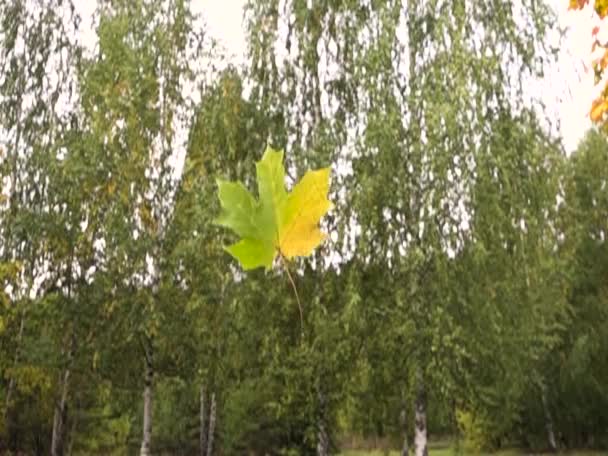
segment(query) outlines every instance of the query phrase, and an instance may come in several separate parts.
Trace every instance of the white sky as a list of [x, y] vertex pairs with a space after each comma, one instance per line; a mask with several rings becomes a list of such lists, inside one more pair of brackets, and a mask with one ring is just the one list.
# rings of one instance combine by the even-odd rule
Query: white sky
[[[558, 14], [559, 25], [566, 29], [560, 50], [558, 63], [548, 71], [545, 80], [530, 85], [530, 91], [540, 93], [547, 107], [548, 115], [559, 121], [566, 151], [572, 151], [591, 125], [588, 114], [592, 100], [599, 92], [602, 86], [594, 86], [593, 79], [591, 47], [593, 42], [591, 31], [593, 26], [600, 23], [589, 6], [582, 11], [567, 11], [568, 0], [548, 0]], [[192, 5], [195, 12], [203, 14], [212, 35], [219, 40], [232, 57], [234, 63], [243, 63], [246, 48], [243, 24], [243, 7], [246, 0], [192, 0]], [[84, 1], [78, 5], [84, 20], [82, 29], [94, 39], [94, 31], [90, 30], [88, 18], [94, 3]], [[608, 34], [602, 38], [608, 40]]]
[[[589, 115], [592, 100], [600, 93], [603, 84], [595, 85], [593, 72], [591, 64], [596, 55], [592, 55], [591, 50], [593, 42], [592, 31], [593, 26], [600, 24], [591, 7], [587, 6], [583, 11], [569, 11], [567, 7], [568, 0], [549, 0], [557, 11], [560, 26], [566, 28], [559, 55], [558, 65], [547, 84], [548, 91], [557, 99], [557, 116], [561, 124], [561, 129], [566, 150], [572, 151], [584, 134], [591, 126]], [[606, 36], [602, 33], [599, 37], [605, 40]]]

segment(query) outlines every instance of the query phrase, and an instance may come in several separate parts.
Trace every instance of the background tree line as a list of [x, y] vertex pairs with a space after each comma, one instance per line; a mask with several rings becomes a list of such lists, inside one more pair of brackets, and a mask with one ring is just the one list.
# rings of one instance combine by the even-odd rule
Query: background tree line
[[[418, 456], [427, 454], [427, 434], [450, 435], [464, 453], [515, 445], [538, 448], [608, 447], [608, 248], [608, 144], [604, 135], [592, 131], [570, 157], [547, 126], [542, 104], [526, 90], [526, 81], [539, 76], [556, 51], [547, 43], [554, 16], [546, 2], [481, 0], [359, 1], [249, 0], [246, 7], [248, 59], [243, 69], [222, 65], [224, 56], [186, 0], [98, 0], [95, 15], [95, 46], [83, 42], [77, 10], [69, 0], [15, 0], [0, 4], [0, 310], [0, 451], [62, 454], [310, 454], [329, 455], [350, 437], [381, 437]], [[336, 206], [324, 222], [331, 236], [313, 258], [292, 264], [304, 312], [303, 332], [295, 297], [283, 270], [241, 272], [222, 248], [230, 236], [212, 223], [218, 212], [215, 178], [239, 179], [253, 189], [254, 165], [267, 145], [285, 149], [290, 185], [309, 168], [333, 166], [331, 197]]]

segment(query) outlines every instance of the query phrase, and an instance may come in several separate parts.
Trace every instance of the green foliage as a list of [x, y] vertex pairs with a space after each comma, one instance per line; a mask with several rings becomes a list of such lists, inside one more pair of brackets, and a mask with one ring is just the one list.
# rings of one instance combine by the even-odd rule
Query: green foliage
[[462, 440], [461, 444], [465, 454], [479, 454], [483, 451], [492, 450], [497, 437], [502, 434], [497, 432], [493, 425], [492, 421], [482, 414], [476, 414], [470, 411], [460, 410], [456, 410], [456, 420], [462, 436]]
[[[606, 196], [608, 145], [605, 136], [591, 131], [570, 159], [565, 181], [565, 202], [561, 213], [565, 239], [560, 249], [569, 255], [568, 273], [571, 278], [571, 285], [567, 297], [570, 304], [570, 323], [560, 342], [554, 350], [551, 367], [555, 373], [555, 381], [551, 383], [551, 396], [556, 403], [567, 409], [568, 413], [556, 413], [557, 426], [563, 430], [565, 443], [569, 446], [602, 446], [606, 444], [605, 438], [600, 437], [606, 422], [604, 414], [600, 412], [608, 400], [608, 390], [600, 379], [607, 375], [605, 363], [599, 361], [607, 356], [606, 347], [608, 314], [606, 310], [606, 291], [605, 278], [608, 271], [608, 253], [605, 238], [608, 227], [608, 200]], [[585, 423], [584, 430], [578, 423]]]

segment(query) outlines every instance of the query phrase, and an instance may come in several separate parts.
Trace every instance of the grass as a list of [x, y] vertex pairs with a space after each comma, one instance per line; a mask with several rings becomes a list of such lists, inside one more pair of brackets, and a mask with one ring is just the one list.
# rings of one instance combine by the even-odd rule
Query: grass
[[[456, 452], [454, 451], [453, 442], [447, 437], [442, 439], [435, 439], [428, 442], [429, 456], [457, 456]], [[532, 452], [515, 448], [510, 448], [490, 453], [468, 453], [461, 451], [458, 456], [551, 456], [551, 453], [546, 453]], [[349, 449], [338, 453], [338, 456], [402, 456], [399, 450], [393, 450], [387, 451], [382, 449], [370, 450], [365, 450]], [[576, 450], [559, 452], [557, 456], [608, 456], [608, 452], [604, 451]], [[410, 456], [414, 455], [412, 446], [410, 448]]]
[[[349, 450], [339, 453], [339, 456], [400, 456], [399, 452], [395, 450], [388, 453], [382, 450], [374, 450], [370, 451], [360, 450]], [[528, 453], [514, 449], [502, 450], [491, 454], [491, 456], [516, 456], [533, 455], [539, 453]], [[569, 456], [606, 456], [607, 452], [579, 451], [573, 451], [571, 452], [559, 453], [560, 455]], [[429, 456], [454, 456], [453, 450], [450, 448], [429, 448]], [[476, 456], [489, 456], [486, 454], [482, 454], [480, 455], [473, 455]], [[468, 455], [461, 453], [462, 456], [474, 456], [472, 455]]]

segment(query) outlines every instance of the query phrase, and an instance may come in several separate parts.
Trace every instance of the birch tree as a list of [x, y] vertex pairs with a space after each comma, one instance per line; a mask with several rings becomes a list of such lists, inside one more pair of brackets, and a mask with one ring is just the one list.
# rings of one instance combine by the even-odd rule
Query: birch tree
[[[11, 301], [8, 327], [16, 326], [13, 348], [13, 363], [6, 371], [7, 388], [3, 413], [10, 447], [16, 440], [13, 427], [13, 400], [15, 393], [15, 376], [19, 371], [23, 355], [22, 345], [32, 305], [45, 296], [50, 288], [55, 287], [61, 273], [57, 273], [60, 254], [48, 235], [56, 225], [62, 209], [53, 192], [52, 184], [62, 153], [58, 145], [69, 120], [65, 114], [66, 105], [72, 104], [73, 62], [77, 47], [69, 37], [74, 34], [78, 21], [69, 2], [42, 2], [38, 4], [18, 1], [0, 6], [0, 19], [4, 25], [0, 37], [0, 65], [2, 72], [0, 79], [0, 132], [2, 155], [0, 190], [3, 195], [0, 206], [0, 254], [4, 260], [19, 266], [19, 273], [9, 286]], [[53, 68], [53, 75], [45, 73], [48, 68]]]
[[[427, 455], [426, 400], [432, 363], [428, 349], [437, 330], [431, 317], [441, 311], [446, 292], [433, 279], [447, 267], [449, 252], [458, 251], [469, 234], [465, 224], [478, 142], [492, 133], [488, 120], [504, 112], [516, 112], [526, 107], [523, 91], [524, 77], [540, 72], [545, 30], [552, 19], [547, 6], [541, 2], [522, 2], [518, 7], [504, 2], [433, 1], [415, 2], [343, 2], [339, 4], [267, 1], [248, 2], [249, 55], [254, 98], [276, 118], [276, 138], [298, 149], [295, 161], [330, 159], [352, 177], [336, 181], [347, 188], [339, 232], [355, 230], [356, 245], [349, 244], [352, 235], [339, 239], [340, 253], [352, 252], [363, 264], [383, 264], [394, 286], [393, 296], [407, 287], [404, 310], [394, 321], [395, 326], [413, 320], [416, 329], [413, 338], [406, 343], [414, 348], [410, 358], [415, 392], [416, 456]], [[319, 139], [325, 138], [324, 147], [319, 147]]]
[[167, 228], [171, 222], [176, 180], [175, 165], [180, 161], [179, 150], [183, 151], [185, 140], [183, 132], [191, 116], [191, 103], [184, 95], [187, 82], [195, 83], [197, 69], [193, 66], [201, 50], [201, 37], [193, 31], [188, 3], [183, 1], [133, 2], [116, 1], [99, 5], [98, 16], [99, 53], [90, 62], [84, 73], [82, 103], [87, 121], [86, 126], [96, 136], [98, 153], [104, 157], [105, 169], [99, 171], [105, 184], [115, 196], [115, 201], [104, 216], [104, 259], [100, 268], [116, 277], [116, 286], [140, 296], [130, 304], [128, 333], [125, 338], [141, 348], [143, 391], [142, 439], [140, 455], [151, 454], [154, 382], [158, 372], [157, 338], [162, 336], [163, 312], [172, 312], [161, 300], [165, 269], [165, 240]]

